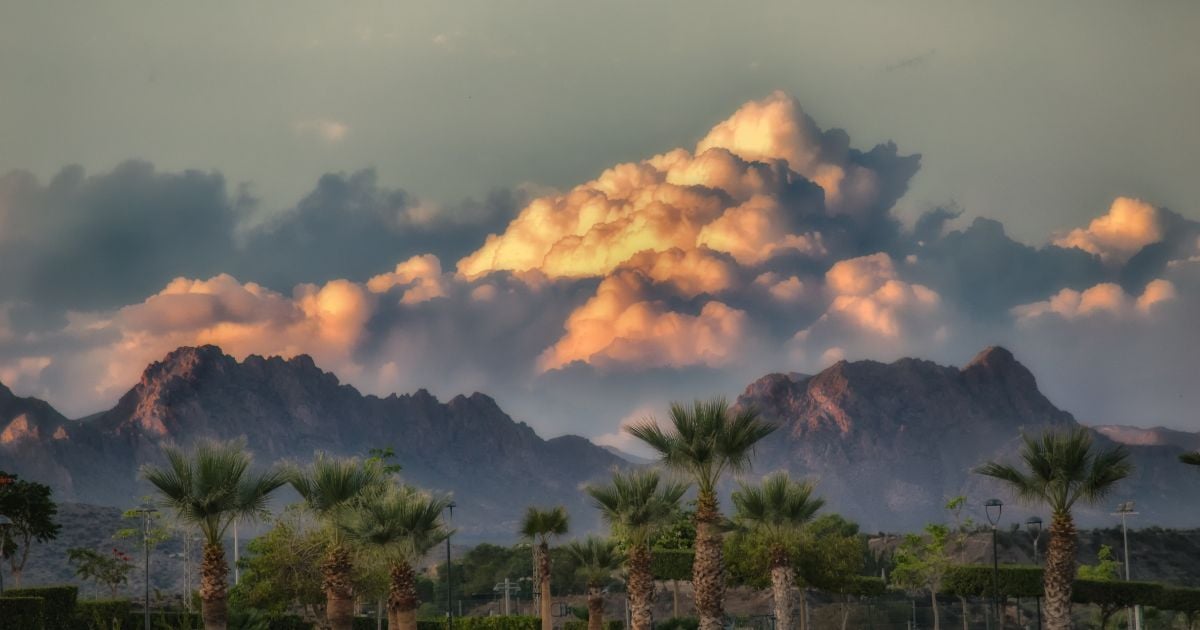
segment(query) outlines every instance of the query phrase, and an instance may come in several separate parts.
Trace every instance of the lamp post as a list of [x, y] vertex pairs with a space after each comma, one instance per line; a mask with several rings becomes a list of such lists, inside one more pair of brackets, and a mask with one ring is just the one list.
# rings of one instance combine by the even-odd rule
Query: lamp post
[[[1034, 561], [1035, 565], [1040, 565], [1038, 556], [1039, 552], [1039, 540], [1043, 522], [1038, 516], [1032, 516], [1027, 519], [1025, 523], [1027, 530], [1033, 537]], [[1041, 622], [1040, 593], [1035, 597], [1037, 616], [1038, 630], [1041, 630]]]
[[152, 508], [146, 507], [142, 507], [134, 510], [134, 512], [142, 516], [143, 534], [144, 570], [144, 626], [145, 630], [151, 630], [150, 611], [149, 555], [150, 551], [149, 541], [150, 539], [150, 517], [157, 511]]
[[1003, 503], [998, 499], [989, 499], [984, 504], [986, 516], [992, 528], [993, 570], [993, 587], [992, 598], [993, 610], [999, 627], [1003, 628], [1004, 622], [1001, 616], [998, 588], [998, 560], [997, 537], [997, 527], [1002, 513]]
[[[3, 561], [4, 556], [2, 552], [3, 545], [7, 542], [7, 535], [8, 531], [12, 525], [12, 520], [8, 517], [0, 514], [0, 561]], [[4, 591], [3, 574], [3, 564], [0, 562], [0, 595], [3, 595]]]
[[[1128, 501], [1119, 504], [1112, 515], [1116, 516], [1120, 516], [1122, 525], [1124, 557], [1125, 581], [1129, 582], [1131, 578], [1130, 569], [1129, 548], [1126, 517], [1136, 516], [1139, 513], [1134, 510], [1134, 501]], [[1141, 630], [1141, 613], [1140, 606], [1135, 606], [1129, 620], [1129, 628], [1132, 630]]]
[[[448, 630], [453, 630], [452, 588], [451, 542], [449, 532], [446, 541], [446, 559], [447, 569], [446, 573], [447, 585], [447, 593], [446, 597], [447, 609]], [[446, 508], [448, 512], [447, 524], [448, 526], [453, 514], [453, 510], [457, 504], [452, 501], [448, 503]]]

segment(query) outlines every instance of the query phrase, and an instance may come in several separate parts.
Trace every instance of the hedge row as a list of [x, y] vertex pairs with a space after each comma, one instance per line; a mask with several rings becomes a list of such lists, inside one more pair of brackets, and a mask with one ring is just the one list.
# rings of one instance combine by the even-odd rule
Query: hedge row
[[45, 627], [45, 606], [43, 598], [33, 597], [10, 597], [7, 592], [4, 597], [0, 597], [0, 630], [40, 630]]
[[[588, 626], [588, 622], [583, 620], [576, 620], [566, 621], [563, 626], [563, 630], [586, 630]], [[603, 623], [603, 630], [624, 630], [624, 623], [620, 620], [608, 620]]]
[[55, 585], [50, 586], [10, 589], [5, 592], [5, 597], [22, 598], [41, 598], [44, 602], [44, 630], [71, 630], [75, 627], [73, 616], [76, 606], [78, 587], [69, 585]]
[[651, 556], [651, 572], [656, 580], [668, 580], [691, 581], [692, 569], [694, 557], [694, 551], [689, 549], [685, 550], [665, 549], [653, 549]]
[[[1073, 587], [1073, 600], [1078, 603], [1116, 605], [1121, 607], [1135, 605], [1151, 606], [1165, 610], [1183, 612], [1200, 612], [1200, 589], [1171, 587], [1155, 583], [1141, 582], [1076, 580]], [[945, 594], [958, 596], [991, 596], [993, 588], [993, 567], [985, 565], [963, 565], [951, 568], [944, 578], [942, 588]], [[1009, 566], [998, 568], [999, 595], [1009, 597], [1037, 597], [1043, 594], [1043, 575], [1040, 566]]]
[[[943, 578], [942, 587], [943, 592], [949, 595], [966, 597], [975, 596], [991, 596], [993, 592], [993, 567], [986, 565], [959, 565], [951, 568]], [[999, 568], [998, 577], [999, 594], [1010, 597], [1037, 597], [1043, 592], [1042, 568], [1035, 566], [1010, 566]]]

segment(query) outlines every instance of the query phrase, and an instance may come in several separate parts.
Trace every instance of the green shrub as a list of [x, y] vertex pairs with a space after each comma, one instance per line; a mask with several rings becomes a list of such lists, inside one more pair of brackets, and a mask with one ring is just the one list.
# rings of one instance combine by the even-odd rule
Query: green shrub
[[1158, 599], [1154, 606], [1161, 609], [1166, 610], [1191, 614], [1200, 613], [1200, 588], [1165, 587], [1159, 595]]
[[12, 597], [6, 592], [4, 597], [0, 597], [0, 630], [42, 630], [46, 627], [44, 614], [45, 604], [43, 599], [39, 597]]
[[122, 627], [131, 614], [131, 602], [126, 599], [109, 599], [105, 600], [81, 600], [77, 602], [74, 615], [75, 619], [73, 627], [79, 630], [115, 630]]
[[[374, 616], [360, 616], [353, 619], [353, 630], [376, 630], [376, 620]], [[418, 621], [418, 630], [441, 630], [442, 626], [435, 627], [432, 625], [426, 626], [421, 624], [434, 624], [437, 622], [426, 622]], [[382, 617], [380, 626], [386, 630], [388, 627], [386, 612]]]
[[[944, 577], [942, 587], [944, 593], [963, 597], [982, 596], [991, 596], [993, 588], [993, 567], [986, 565], [959, 565], [951, 568]], [[1010, 597], [1035, 597], [1041, 595], [1043, 590], [1042, 569], [1036, 566], [1010, 566], [1001, 566], [998, 571], [998, 582], [1000, 594]]]
[[852, 576], [844, 586], [843, 594], [868, 597], [880, 596], [886, 592], [886, 583], [882, 578], [871, 576]]
[[1101, 604], [1121, 608], [1137, 605], [1155, 606], [1165, 590], [1162, 584], [1143, 582], [1076, 580], [1073, 589], [1073, 601], [1080, 603]]
[[651, 559], [651, 572], [656, 580], [669, 580], [690, 581], [695, 550], [653, 549]]
[[5, 597], [32, 597], [44, 599], [44, 620], [45, 630], [74, 630], [74, 614], [78, 592], [78, 587], [69, 585], [49, 586], [13, 589], [6, 590]]
[[699, 622], [698, 618], [686, 617], [674, 617], [655, 624], [655, 630], [698, 630]]
[[576, 619], [567, 620], [563, 625], [562, 630], [586, 630], [587, 626], [588, 626], [587, 621]]
[[624, 621], [617, 619], [613, 619], [605, 621], [603, 626], [604, 630], [624, 630], [625, 626]]
[[[444, 620], [430, 619], [418, 619], [417, 624], [417, 630], [446, 630], [447, 625]], [[385, 627], [386, 625], [386, 619], [385, 621]]]
[[469, 617], [456, 617], [454, 623], [455, 630], [540, 630], [541, 625], [539, 617], [529, 616], [520, 616], [513, 615], [509, 616]]

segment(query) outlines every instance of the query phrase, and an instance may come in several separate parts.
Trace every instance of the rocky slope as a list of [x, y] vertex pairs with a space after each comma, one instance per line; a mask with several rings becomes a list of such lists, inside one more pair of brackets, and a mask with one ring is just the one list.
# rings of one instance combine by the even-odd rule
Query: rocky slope
[[[814, 376], [772, 373], [747, 387], [737, 404], [756, 407], [765, 418], [781, 427], [760, 449], [755, 468], [759, 472], [781, 469], [819, 479], [820, 493], [829, 500], [830, 507], [859, 521], [867, 531], [904, 531], [944, 517], [942, 507], [950, 496], [967, 495], [975, 518], [982, 521], [981, 502], [993, 496], [1006, 500], [1005, 522], [1023, 518], [1031, 512], [1015, 504], [1005, 489], [970, 472], [981, 463], [993, 459], [1015, 461], [1020, 434], [1078, 426], [1072, 415], [1054, 406], [1038, 389], [1034, 376], [1004, 348], [988, 348], [962, 368], [942, 366], [926, 361], [905, 358], [889, 365], [870, 361], [840, 362]], [[1194, 524], [1197, 516], [1189, 506], [1200, 493], [1200, 479], [1191, 484], [1180, 481], [1188, 472], [1175, 459], [1192, 443], [1185, 441], [1130, 445], [1136, 469], [1132, 478], [1120, 486], [1110, 502], [1135, 498], [1146, 522], [1177, 525]], [[1108, 504], [1079, 511], [1083, 523], [1108, 524]], [[1111, 447], [1112, 439], [1097, 432], [1097, 443]]]
[[[140, 464], [159, 461], [163, 444], [189, 445], [202, 438], [244, 439], [259, 462], [308, 461], [317, 449], [337, 454], [366, 454], [371, 447], [393, 447], [406, 479], [429, 488], [453, 492], [461, 508], [455, 512], [456, 526], [467, 535], [512, 538], [519, 515], [531, 500], [565, 504], [584, 520], [594, 511], [587, 507], [577, 486], [601, 476], [622, 460], [582, 438], [570, 435], [544, 441], [528, 425], [511, 420], [490, 397], [478, 393], [442, 402], [424, 390], [407, 396], [367, 397], [315, 366], [307, 355], [289, 359], [252, 356], [240, 363], [214, 346], [179, 349], [146, 369], [141, 379], [112, 409], [82, 421], [68, 421], [39, 401], [16, 398], [0, 411], [0, 426], [11, 438], [0, 445], [0, 467], [53, 484], [63, 499], [110, 505], [127, 505], [149, 490], [136, 479]], [[7, 409], [34, 410], [11, 416]]]

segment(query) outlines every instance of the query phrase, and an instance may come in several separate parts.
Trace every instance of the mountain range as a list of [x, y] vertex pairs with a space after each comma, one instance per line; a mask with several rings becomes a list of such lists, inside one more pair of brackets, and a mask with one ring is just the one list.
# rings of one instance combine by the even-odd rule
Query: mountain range
[[[163, 444], [187, 446], [202, 438], [243, 438], [259, 462], [307, 461], [316, 450], [360, 456], [377, 447], [393, 447], [406, 479], [432, 489], [455, 493], [455, 527], [469, 539], [512, 540], [521, 514], [528, 504], [564, 504], [572, 512], [576, 532], [598, 527], [598, 521], [579, 487], [604, 478], [613, 468], [641, 464], [638, 460], [572, 435], [543, 440], [527, 424], [511, 419], [490, 396], [476, 393], [442, 402], [426, 391], [383, 397], [365, 395], [316, 366], [308, 356], [234, 359], [214, 346], [180, 348], [147, 367], [141, 378], [112, 409], [77, 420], [67, 418], [39, 399], [19, 397], [0, 384], [0, 469], [50, 484], [62, 500], [128, 507], [149, 490], [137, 477], [141, 464], [161, 461]], [[993, 346], [959, 369], [912, 358], [885, 364], [871, 361], [839, 362], [816, 375], [769, 374], [749, 385], [737, 400], [780, 428], [757, 449], [753, 475], [780, 469], [815, 478], [830, 508], [860, 522], [867, 531], [903, 531], [946, 517], [942, 508], [947, 498], [966, 493], [975, 508], [992, 495], [1008, 500], [1005, 490], [970, 472], [984, 460], [1015, 458], [1021, 433], [1079, 425], [1071, 414], [1054, 406], [1039, 390], [1033, 374], [1004, 349]], [[1127, 443], [1137, 468], [1111, 500], [1137, 499], [1142, 524], [1195, 525], [1200, 479], [1189, 480], [1177, 454], [1200, 446], [1200, 435], [1177, 431], [1108, 426], [1094, 429], [1098, 444]], [[1110, 524], [1109, 505], [1080, 510], [1081, 523]], [[1030, 512], [1006, 506], [1005, 522]]]

